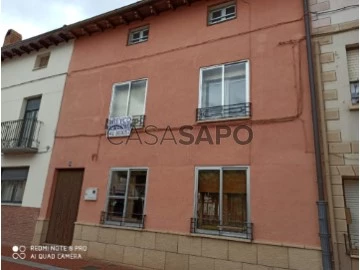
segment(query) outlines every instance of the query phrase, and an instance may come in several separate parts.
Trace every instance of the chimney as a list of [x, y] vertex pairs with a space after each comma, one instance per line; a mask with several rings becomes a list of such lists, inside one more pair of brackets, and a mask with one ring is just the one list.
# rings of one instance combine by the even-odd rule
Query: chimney
[[6, 34], [4, 41], [3, 46], [5, 46], [16, 43], [22, 40], [22, 35], [15, 31], [11, 29], [9, 29]]

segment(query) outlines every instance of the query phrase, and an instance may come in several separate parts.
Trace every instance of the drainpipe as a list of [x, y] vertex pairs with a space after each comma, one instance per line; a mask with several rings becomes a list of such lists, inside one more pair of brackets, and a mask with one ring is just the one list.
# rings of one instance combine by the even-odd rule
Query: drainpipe
[[[337, 244], [337, 237], [335, 229], [335, 222], [333, 202], [333, 195], [331, 187], [331, 178], [330, 174], [325, 174], [325, 184], [328, 204], [329, 212], [330, 230], [333, 249], [332, 248], [332, 252], [334, 263], [334, 269], [339, 270], [339, 260]], [[319, 42], [316, 42], [314, 50], [315, 60], [316, 85], [318, 96], [323, 95], [323, 89], [321, 77], [320, 48]], [[326, 130], [326, 125], [325, 121], [320, 121], [320, 125], [322, 142], [325, 171], [330, 172], [329, 155], [328, 150]], [[319, 107], [320, 119], [325, 119], [325, 109], [324, 100], [319, 96]]]
[[316, 165], [317, 180], [318, 190], [318, 199], [317, 204], [318, 208], [319, 228], [319, 233], [321, 245], [322, 253], [322, 262], [324, 270], [332, 270], [332, 265], [330, 249], [330, 235], [328, 226], [327, 203], [325, 199], [322, 165], [321, 157], [320, 142], [319, 132], [317, 104], [314, 75], [314, 68], [312, 47], [311, 38], [311, 33], [308, 0], [303, 0], [304, 12], [305, 24], [306, 38], [307, 52], [308, 68], [310, 89], [311, 101], [312, 114], [313, 130], [314, 142]]

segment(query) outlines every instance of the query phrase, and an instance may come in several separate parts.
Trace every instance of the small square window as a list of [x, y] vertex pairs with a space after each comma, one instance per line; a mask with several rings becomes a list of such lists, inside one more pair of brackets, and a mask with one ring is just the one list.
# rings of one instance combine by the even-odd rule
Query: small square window
[[149, 26], [145, 26], [145, 27], [138, 28], [131, 30], [129, 34], [128, 45], [136, 44], [139, 43], [144, 42], [148, 40], [149, 32]]
[[208, 24], [210, 25], [229, 20], [236, 18], [236, 6], [234, 2], [230, 2], [215, 6], [209, 9], [208, 20]]
[[44, 54], [38, 55], [35, 62], [34, 69], [38, 69], [47, 67], [49, 61], [50, 55], [50, 53], [48, 53]]

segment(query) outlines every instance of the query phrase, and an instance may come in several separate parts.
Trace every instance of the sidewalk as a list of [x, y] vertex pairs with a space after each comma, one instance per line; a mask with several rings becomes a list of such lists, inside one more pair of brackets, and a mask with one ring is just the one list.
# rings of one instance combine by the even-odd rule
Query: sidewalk
[[[104, 261], [88, 259], [84, 258], [80, 259], [39, 259], [38, 256], [40, 254], [47, 255], [54, 254], [58, 254], [53, 252], [40, 252], [26, 251], [26, 259], [15, 259], [12, 257], [13, 251], [11, 246], [2, 245], [1, 250], [1, 265], [2, 269], [11, 270], [31, 270], [42, 269], [63, 270], [67, 269], [76, 270], [98, 270], [102, 269], [109, 270], [138, 270], [142, 268], [135, 268], [127, 266], [121, 266]], [[31, 254], [36, 254], [37, 259], [30, 259]], [[27, 250], [29, 249], [27, 246]]]

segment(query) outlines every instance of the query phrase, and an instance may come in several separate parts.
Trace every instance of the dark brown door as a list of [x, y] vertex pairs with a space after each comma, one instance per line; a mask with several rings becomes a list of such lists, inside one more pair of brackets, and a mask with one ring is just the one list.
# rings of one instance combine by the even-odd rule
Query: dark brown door
[[77, 218], [78, 208], [81, 192], [83, 174], [83, 170], [59, 170], [57, 174], [57, 178], [55, 191], [47, 235], [46, 242], [48, 243], [62, 245], [71, 245], [74, 228], [74, 223]]

